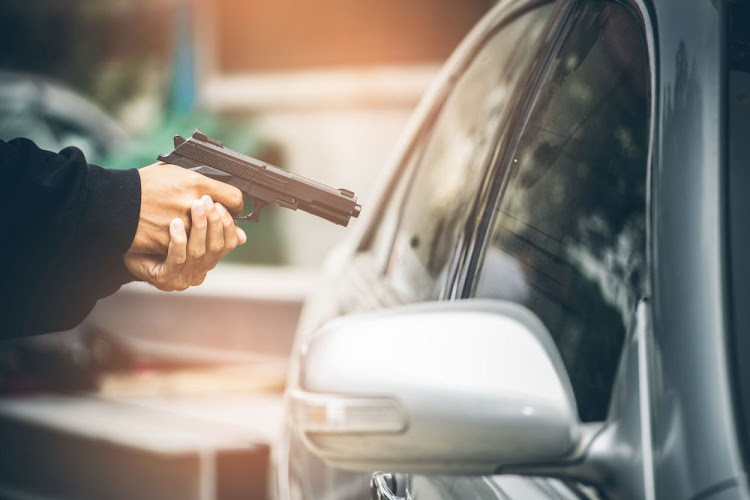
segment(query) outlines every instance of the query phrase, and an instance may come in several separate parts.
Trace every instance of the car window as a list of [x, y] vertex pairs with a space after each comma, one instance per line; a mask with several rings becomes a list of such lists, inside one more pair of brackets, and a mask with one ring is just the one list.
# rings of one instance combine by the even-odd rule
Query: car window
[[485, 174], [489, 156], [494, 149], [514, 95], [514, 90], [532, 59], [552, 9], [549, 5], [520, 16], [490, 37], [463, 72], [445, 101], [431, 128], [405, 164], [413, 164], [414, 173], [409, 185], [401, 187], [405, 190], [404, 201], [395, 200], [400, 219], [385, 267], [385, 277], [403, 303], [438, 298], [462, 226], [470, 212], [475, 195]]
[[616, 3], [592, 2], [581, 7], [547, 69], [530, 114], [502, 180], [504, 187], [494, 215], [495, 219], [473, 294], [478, 297], [508, 300], [524, 304], [539, 316], [553, 336], [568, 370], [582, 421], [604, 420], [623, 340], [638, 300], [644, 296], [647, 164], [649, 117], [649, 87], [647, 53], [637, 20], [626, 7]]
[[743, 439], [746, 467], [750, 467], [750, 415], [750, 366], [747, 362], [747, 354], [750, 350], [750, 263], [747, 257], [750, 250], [750, 229], [746, 219], [750, 211], [750, 121], [750, 4], [738, 2], [730, 3], [727, 46], [728, 72], [728, 98], [727, 107], [728, 115], [727, 184], [728, 252], [729, 260], [727, 269], [730, 322], [732, 333], [736, 397], [740, 420], [740, 435]]

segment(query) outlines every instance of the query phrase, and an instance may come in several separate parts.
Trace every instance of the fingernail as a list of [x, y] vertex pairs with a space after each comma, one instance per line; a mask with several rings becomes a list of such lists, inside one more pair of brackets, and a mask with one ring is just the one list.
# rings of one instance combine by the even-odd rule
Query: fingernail
[[172, 220], [171, 225], [172, 229], [177, 231], [182, 229], [183, 227], [183, 223], [181, 219], [177, 218]]
[[247, 238], [246, 234], [243, 229], [238, 227], [237, 230], [238, 237], [239, 241], [239, 244], [242, 245], [246, 243], [247, 242]]
[[196, 200], [193, 204], [193, 208], [195, 215], [201, 216], [205, 214], [205, 210], [204, 209], [203, 204], [200, 200]]
[[206, 210], [210, 210], [213, 206], [213, 201], [210, 196], [206, 195], [204, 195], [201, 199], [202, 203]]
[[222, 217], [226, 215], [227, 213], [226, 209], [219, 203], [215, 203], [215, 205], [214, 205], [216, 209]]

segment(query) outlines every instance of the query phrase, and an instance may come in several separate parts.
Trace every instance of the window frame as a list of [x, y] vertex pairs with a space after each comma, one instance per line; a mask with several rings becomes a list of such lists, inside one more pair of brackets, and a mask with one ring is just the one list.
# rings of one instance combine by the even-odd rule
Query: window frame
[[[464, 249], [465, 253], [455, 269], [453, 289], [448, 299], [463, 299], [471, 297], [476, 288], [479, 271], [484, 260], [484, 256], [489, 245], [496, 216], [496, 210], [505, 194], [514, 152], [519, 143], [535, 105], [536, 100], [543, 89], [543, 79], [549, 67], [550, 57], [564, 40], [567, 30], [574, 28], [576, 20], [575, 15], [579, 6], [592, 0], [572, 0], [566, 5], [565, 9], [558, 13], [559, 19], [552, 22], [559, 23], [550, 45], [544, 47], [545, 53], [540, 56], [541, 61], [529, 79], [525, 98], [518, 107], [516, 115], [512, 117], [512, 130], [504, 151], [500, 150], [503, 145], [497, 144], [493, 159], [480, 206], [479, 218], [474, 231], [475, 239]], [[640, 0], [607, 0], [622, 5], [629, 10], [636, 20], [644, 41], [647, 60], [649, 83], [649, 122], [646, 175], [646, 269], [648, 274], [644, 280], [645, 295], [650, 297], [652, 293], [652, 238], [653, 216], [652, 202], [653, 194], [653, 158], [658, 124], [656, 120], [656, 68], [654, 38], [647, 6]]]
[[[548, 71], [552, 55], [564, 40], [569, 30], [575, 28], [578, 19], [576, 15], [582, 5], [592, 0], [570, 0], [558, 14], [559, 19], [551, 21], [558, 26], [550, 44], [543, 47], [545, 51], [540, 57], [541, 62], [529, 79], [525, 99], [519, 103], [517, 115], [512, 118], [512, 128], [506, 145], [497, 144], [486, 189], [481, 195], [480, 211], [474, 230], [474, 239], [465, 245], [460, 260], [457, 260], [452, 289], [446, 299], [455, 300], [471, 298], [476, 290], [486, 251], [490, 246], [498, 208], [503, 200], [512, 169], [513, 155], [522, 137], [535, 106], [536, 101], [545, 89], [544, 77]], [[652, 19], [648, 6], [641, 0], [606, 0], [624, 6], [633, 16], [642, 38], [646, 55], [649, 89], [649, 119], [646, 157], [645, 180], [646, 201], [645, 212], [645, 258], [642, 300], [649, 300], [653, 293], [653, 258], [654, 204], [653, 199], [655, 146], [658, 136], [657, 105], [658, 99], [657, 86], [656, 53]], [[652, 338], [644, 339], [650, 352], [653, 344]], [[649, 380], [642, 380], [645, 385]], [[648, 386], [642, 389], [648, 391]]]
[[[381, 276], [385, 273], [403, 217], [404, 209], [420, 166], [419, 161], [414, 161], [414, 155], [420, 155], [426, 141], [430, 140], [434, 127], [457, 83], [480, 53], [498, 32], [525, 15], [547, 5], [553, 4], [556, 0], [528, 0], [514, 4], [507, 10], [501, 12], [476, 40], [472, 40], [467, 50], [462, 51], [461, 46], [453, 56], [453, 65], [421, 121], [398, 160], [396, 171], [387, 184], [382, 202], [375, 208], [381, 212], [391, 202], [399, 203], [395, 221], [377, 220], [366, 230], [356, 248], [356, 254], [371, 252], [380, 231], [387, 227], [388, 233], [383, 255], [375, 255], [375, 271]], [[516, 89], [517, 95], [511, 100], [513, 104], [508, 114], [509, 119], [499, 125], [493, 134], [495, 144], [481, 167], [483, 180], [472, 196], [471, 209], [452, 251], [447, 273], [437, 300], [448, 300], [454, 297], [457, 283], [467, 249], [472, 248], [478, 234], [476, 222], [483, 209], [485, 197], [500, 148], [497, 140], [504, 131], [507, 138], [514, 136], [512, 124], [517, 116], [519, 104], [525, 102], [528, 91], [523, 79]], [[550, 19], [541, 38], [541, 44], [536, 48], [537, 54], [542, 53], [548, 38], [555, 30], [554, 23], [561, 8], [559, 2], [550, 14]], [[536, 74], [540, 61], [536, 56], [527, 69], [527, 74]], [[400, 188], [404, 188], [399, 200], [393, 200]]]

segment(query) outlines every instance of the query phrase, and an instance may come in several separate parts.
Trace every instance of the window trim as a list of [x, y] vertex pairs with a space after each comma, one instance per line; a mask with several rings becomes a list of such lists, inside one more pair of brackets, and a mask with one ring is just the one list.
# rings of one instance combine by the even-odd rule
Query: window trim
[[536, 64], [531, 67], [525, 84], [519, 87], [528, 89], [517, 102], [516, 108], [511, 110], [507, 139], [504, 144], [497, 143], [493, 152], [487, 169], [488, 173], [478, 195], [465, 232], [467, 236], [455, 256], [452, 268], [449, 272], [450, 285], [444, 292], [443, 299], [461, 299], [470, 297], [476, 285], [479, 267], [483, 261], [489, 242], [494, 221], [494, 213], [504, 190], [511, 153], [517, 146], [532, 110], [543, 79], [549, 66], [553, 51], [561, 43], [563, 31], [569, 23], [569, 19], [575, 10], [569, 5], [561, 8], [559, 3], [548, 24], [548, 41], [540, 46]]
[[[381, 201], [376, 208], [380, 213], [397, 192], [401, 182], [407, 182], [401, 199], [395, 201], [399, 204], [396, 224], [389, 228], [387, 249], [375, 264], [377, 273], [384, 274], [401, 224], [404, 207], [413, 188], [413, 182], [419, 170], [419, 162], [412, 162], [415, 154], [420, 154], [420, 150], [432, 134], [435, 122], [442, 112], [446, 102], [455, 89], [456, 85], [480, 52], [497, 34], [511, 23], [533, 11], [553, 3], [555, 0], [525, 0], [497, 13], [492, 20], [491, 24], [482, 30], [478, 37], [469, 36], [468, 48], [459, 47], [452, 57], [456, 59], [453, 67], [441, 85], [419, 126], [414, 132], [398, 161], [396, 172], [389, 181]], [[495, 163], [496, 148], [488, 156], [481, 168], [485, 180], [474, 194], [469, 215], [460, 234], [458, 242], [453, 249], [446, 278], [441, 285], [438, 300], [444, 300], [450, 297], [455, 283], [460, 260], [456, 258], [463, 254], [467, 243], [472, 241], [474, 222], [481, 207], [481, 195], [486, 189], [487, 179], [492, 177], [490, 170]], [[372, 244], [379, 230], [387, 223], [383, 220], [376, 220], [365, 232], [356, 247], [356, 253], [369, 252], [372, 248]], [[507, 134], [513, 133], [511, 127], [506, 124], [511, 123], [516, 111], [515, 105], [510, 111], [510, 119], [500, 124], [493, 137], [498, 137], [503, 131]], [[556, 11], [560, 9], [559, 4], [550, 15], [550, 23], [557, 18]], [[538, 62], [531, 64], [530, 72], [534, 72]], [[523, 95], [525, 91], [521, 90], [519, 101], [524, 101]], [[545, 29], [548, 35], [551, 29], [549, 22]], [[522, 83], [518, 88], [526, 89]]]
[[[540, 95], [544, 78], [550, 68], [550, 59], [555, 50], [564, 40], [568, 30], [575, 26], [575, 14], [587, 0], [572, 0], [559, 14], [557, 29], [538, 66], [535, 74], [530, 77], [527, 95], [518, 108], [518, 113], [513, 119], [514, 124], [507, 145], [497, 145], [493, 160], [497, 156], [497, 161], [491, 167], [487, 191], [482, 193], [481, 212], [474, 228], [474, 238], [464, 246], [461, 260], [457, 262], [452, 291], [447, 298], [456, 300], [469, 298], [474, 292], [478, 283], [479, 272], [491, 239], [498, 207], [504, 196], [511, 170], [513, 153], [519, 143], [535, 105], [536, 100]], [[654, 240], [653, 236], [654, 222], [655, 146], [659, 131], [659, 124], [657, 119], [658, 79], [653, 18], [644, 0], [607, 0], [626, 7], [634, 17], [643, 40], [649, 81], [649, 124], [646, 155], [645, 258], [645, 276], [643, 282], [643, 300], [649, 300], [652, 295], [653, 285]], [[649, 329], [642, 340], [645, 344], [643, 358], [638, 361], [645, 368], [639, 378], [640, 390], [649, 401], [651, 392], [648, 369], [654, 346], [653, 333]], [[649, 412], [645, 417], [641, 435], [644, 463], [650, 472], [647, 478], [653, 492], [653, 454], [651, 438], [652, 419]], [[650, 315], [648, 324], [654, 324]], [[649, 307], [649, 315], [654, 314]]]
[[[542, 48], [546, 51], [528, 81], [528, 92], [511, 119], [513, 126], [507, 144], [498, 144], [492, 156], [492, 164], [480, 197], [475, 224], [471, 231], [473, 237], [466, 243], [460, 256], [456, 261], [452, 276], [452, 288], [445, 298], [450, 299], [466, 299], [476, 290], [479, 270], [488, 247], [497, 207], [504, 195], [513, 153], [519, 142], [541, 90], [541, 85], [548, 70], [552, 53], [563, 41], [568, 29], [574, 27], [576, 10], [588, 0], [575, 0], [568, 3], [551, 22], [557, 25], [549, 45]], [[648, 135], [646, 175], [646, 265], [648, 275], [644, 280], [644, 295], [649, 298], [652, 294], [652, 241], [653, 215], [652, 202], [654, 181], [653, 177], [654, 147], [658, 131], [656, 102], [657, 88], [654, 32], [649, 9], [643, 0], [608, 0], [627, 8], [635, 17], [645, 43], [649, 76], [649, 115], [650, 125]]]

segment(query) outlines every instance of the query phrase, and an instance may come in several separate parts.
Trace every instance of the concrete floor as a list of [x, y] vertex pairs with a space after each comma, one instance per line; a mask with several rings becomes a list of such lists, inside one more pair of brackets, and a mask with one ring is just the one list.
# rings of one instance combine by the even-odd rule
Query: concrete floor
[[282, 420], [282, 402], [279, 394], [232, 394], [194, 396], [105, 398], [94, 395], [42, 395], [0, 399], [0, 497], [14, 499], [170, 499], [191, 500], [266, 499], [269, 445], [280, 432]]

